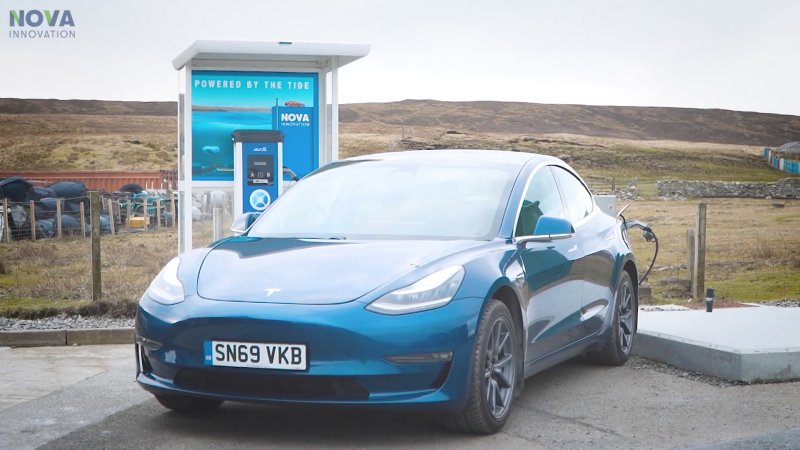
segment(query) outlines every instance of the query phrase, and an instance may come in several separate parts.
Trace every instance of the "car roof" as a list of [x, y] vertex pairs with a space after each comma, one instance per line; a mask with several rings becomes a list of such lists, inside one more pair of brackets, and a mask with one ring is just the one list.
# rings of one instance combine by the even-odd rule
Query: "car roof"
[[554, 162], [561, 162], [556, 158], [551, 156], [524, 152], [501, 150], [463, 149], [442, 149], [440, 150], [414, 150], [373, 154], [350, 158], [348, 160], [421, 161], [451, 161], [474, 162], [490, 164], [509, 164], [522, 166], [532, 161], [536, 163], [545, 161]]

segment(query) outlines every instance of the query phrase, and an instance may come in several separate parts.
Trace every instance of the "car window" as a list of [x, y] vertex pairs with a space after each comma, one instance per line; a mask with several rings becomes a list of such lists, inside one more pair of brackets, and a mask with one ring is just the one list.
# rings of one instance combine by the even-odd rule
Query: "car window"
[[372, 238], [403, 239], [488, 239], [496, 235], [513, 179], [511, 168], [486, 167], [478, 164], [443, 161], [426, 163], [391, 161], [359, 161], [340, 164], [305, 178], [283, 194], [254, 225], [248, 235], [259, 237], [279, 237], [368, 239]]
[[590, 193], [579, 179], [566, 170], [560, 167], [554, 167], [553, 171], [558, 183], [571, 220], [576, 223], [590, 214], [593, 209], [593, 201]]
[[544, 167], [534, 174], [525, 194], [519, 211], [519, 215], [515, 230], [515, 236], [521, 236], [532, 235], [535, 229], [538, 219], [544, 215], [562, 218], [566, 218], [556, 183], [551, 171], [550, 167]]

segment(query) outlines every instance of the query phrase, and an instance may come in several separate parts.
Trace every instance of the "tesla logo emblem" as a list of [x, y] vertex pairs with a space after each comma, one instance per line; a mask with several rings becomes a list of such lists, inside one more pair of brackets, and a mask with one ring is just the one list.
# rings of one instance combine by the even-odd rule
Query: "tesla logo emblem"
[[267, 296], [268, 297], [269, 297], [274, 294], [281, 291], [281, 289], [277, 288], [269, 288], [265, 289]]

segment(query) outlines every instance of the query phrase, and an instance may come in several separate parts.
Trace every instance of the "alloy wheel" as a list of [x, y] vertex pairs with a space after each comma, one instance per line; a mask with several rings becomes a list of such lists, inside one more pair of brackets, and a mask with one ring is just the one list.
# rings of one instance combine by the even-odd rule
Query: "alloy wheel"
[[511, 325], [505, 317], [499, 317], [492, 326], [487, 342], [484, 378], [484, 390], [486, 397], [486, 404], [489, 412], [494, 418], [499, 419], [505, 415], [510, 406], [513, 395], [516, 369]]
[[623, 283], [620, 288], [618, 301], [619, 309], [619, 340], [620, 350], [625, 354], [630, 353], [631, 349], [635, 326], [634, 296], [633, 289], [630, 283]]

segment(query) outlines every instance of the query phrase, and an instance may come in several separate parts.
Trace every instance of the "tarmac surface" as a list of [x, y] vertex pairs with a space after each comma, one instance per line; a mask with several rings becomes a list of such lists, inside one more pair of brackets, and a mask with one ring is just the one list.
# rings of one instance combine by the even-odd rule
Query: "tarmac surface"
[[226, 403], [214, 414], [185, 416], [169, 412], [135, 384], [133, 345], [96, 345], [0, 349], [0, 448], [18, 449], [33, 448], [346, 448], [525, 448], [529, 449], [678, 448], [737, 449], [765, 448], [800, 449], [800, 382], [749, 385], [717, 382], [635, 357], [622, 367], [601, 367], [575, 359], [528, 379], [522, 396], [516, 400], [510, 421], [500, 433], [492, 436], [468, 436], [445, 431], [433, 416], [335, 408], [294, 408]]
[[454, 448], [597, 448], [800, 449], [800, 381], [768, 384], [735, 383], [707, 376], [713, 374], [732, 380], [798, 379], [800, 364], [800, 308], [756, 307], [695, 311], [641, 311], [636, 353], [678, 368], [635, 357], [622, 368], [597, 367], [576, 359], [529, 379], [506, 428], [495, 436], [466, 436], [445, 431], [434, 416], [334, 408], [293, 408], [226, 403], [215, 415], [183, 416], [166, 411], [134, 383], [133, 345], [69, 345], [132, 341], [132, 329], [115, 329], [3, 332], [1, 345], [40, 345], [32, 348], [0, 348], [0, 448], [223, 448], [398, 447]]

